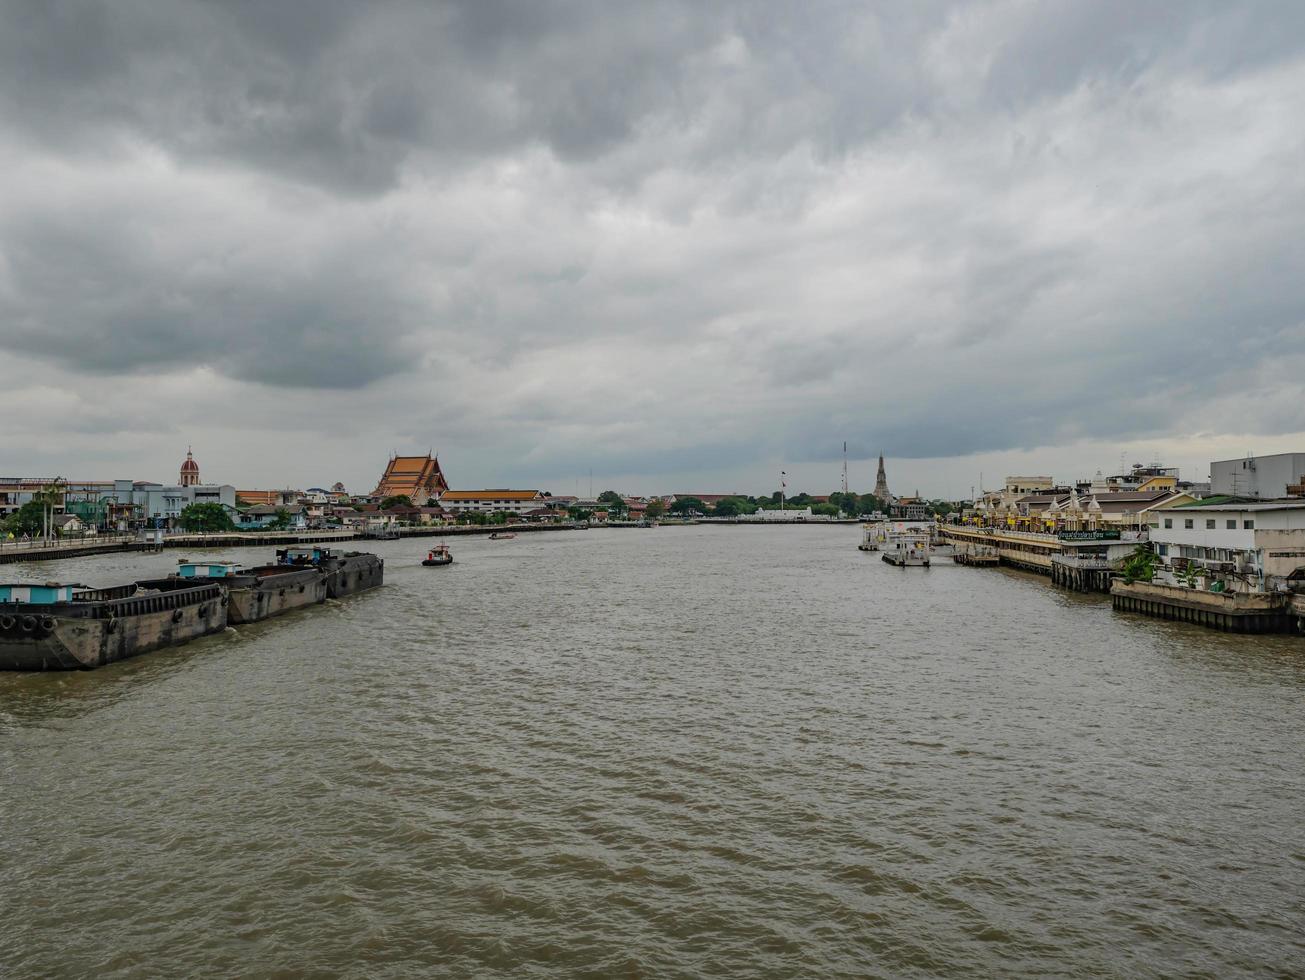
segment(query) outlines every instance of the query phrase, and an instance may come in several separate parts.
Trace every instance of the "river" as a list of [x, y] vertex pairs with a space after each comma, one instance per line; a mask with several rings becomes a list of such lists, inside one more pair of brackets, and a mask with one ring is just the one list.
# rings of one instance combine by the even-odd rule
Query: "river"
[[[899, 570], [857, 550], [856, 527], [694, 527], [527, 534], [510, 541], [453, 538], [454, 566], [419, 568], [428, 540], [377, 543], [387, 565], [384, 589], [87, 673], [0, 675], [0, 973], [7, 977], [239, 975], [326, 976], [929, 976], [1300, 976], [1305, 961], [1305, 639], [1237, 636], [1113, 613], [1104, 597], [1069, 594], [1023, 572], [953, 567]], [[4, 566], [0, 580], [75, 580], [99, 586], [168, 572], [177, 552]], [[270, 551], [222, 551], [252, 563]]]

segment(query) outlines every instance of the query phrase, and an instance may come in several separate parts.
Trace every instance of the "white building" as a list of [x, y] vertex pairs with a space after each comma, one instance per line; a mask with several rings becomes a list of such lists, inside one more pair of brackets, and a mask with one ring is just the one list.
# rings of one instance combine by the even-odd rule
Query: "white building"
[[488, 490], [463, 491], [445, 490], [436, 501], [444, 510], [454, 513], [476, 512], [483, 513], [523, 513], [543, 506], [547, 499], [537, 490], [486, 489]]
[[1211, 494], [1273, 499], [1291, 496], [1305, 496], [1305, 453], [1284, 453], [1257, 457], [1249, 455], [1240, 459], [1211, 462]]
[[1228, 590], [1249, 591], [1271, 591], [1305, 574], [1305, 499], [1266, 501], [1219, 501], [1160, 508], [1150, 513], [1150, 537], [1165, 578], [1176, 581], [1193, 562], [1214, 578], [1225, 579]]

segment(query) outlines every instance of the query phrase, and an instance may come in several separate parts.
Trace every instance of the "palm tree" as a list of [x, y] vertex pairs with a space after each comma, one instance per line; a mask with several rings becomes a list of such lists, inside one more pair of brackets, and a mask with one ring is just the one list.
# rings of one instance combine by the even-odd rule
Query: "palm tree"
[[42, 503], [43, 523], [43, 535], [48, 544], [52, 537], [54, 510], [63, 499], [66, 482], [62, 477], [57, 476], [49, 483], [44, 485], [40, 490], [33, 494], [33, 499]]

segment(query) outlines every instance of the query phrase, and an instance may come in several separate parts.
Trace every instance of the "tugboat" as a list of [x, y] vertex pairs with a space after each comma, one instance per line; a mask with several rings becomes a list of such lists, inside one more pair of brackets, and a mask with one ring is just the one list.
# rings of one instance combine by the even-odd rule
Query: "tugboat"
[[40, 585], [0, 585], [0, 669], [30, 671], [91, 669], [167, 646], [180, 645], [198, 637], [224, 630], [228, 622], [226, 594], [216, 583], [202, 582], [179, 582], [175, 588], [158, 589], [145, 582], [97, 590], [78, 585], [51, 582]]
[[452, 564], [453, 560], [451, 552], [446, 544], [440, 544], [431, 549], [426, 557], [421, 564], [426, 567], [431, 567], [442, 566]]

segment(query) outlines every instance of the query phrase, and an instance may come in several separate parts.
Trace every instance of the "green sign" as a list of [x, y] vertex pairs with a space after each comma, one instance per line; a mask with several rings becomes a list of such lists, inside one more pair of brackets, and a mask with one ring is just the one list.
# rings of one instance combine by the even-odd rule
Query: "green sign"
[[1121, 532], [1117, 530], [1093, 530], [1069, 531], [1061, 530], [1058, 536], [1060, 540], [1067, 541], [1117, 541], [1121, 539]]

